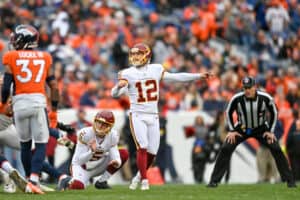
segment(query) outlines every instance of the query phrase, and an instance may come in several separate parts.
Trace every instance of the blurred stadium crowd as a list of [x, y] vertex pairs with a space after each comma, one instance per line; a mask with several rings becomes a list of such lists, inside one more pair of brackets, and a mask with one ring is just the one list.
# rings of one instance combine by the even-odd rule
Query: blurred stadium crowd
[[[240, 87], [240, 81], [246, 74], [255, 77], [259, 85], [274, 97], [279, 110], [279, 117], [284, 127], [283, 143], [286, 142], [289, 129], [296, 118], [300, 121], [300, 117], [297, 113], [300, 109], [300, 6], [299, 0], [166, 0], [23, 0], [1, 0], [0, 5], [0, 56], [9, 48], [8, 39], [13, 28], [20, 23], [28, 23], [37, 27], [40, 32], [39, 48], [50, 52], [54, 58], [55, 75], [59, 81], [61, 96], [60, 108], [81, 108], [85, 107], [109, 109], [128, 109], [128, 103], [126, 99], [111, 99], [110, 90], [117, 79], [117, 71], [127, 67], [127, 56], [129, 48], [138, 42], [145, 42], [151, 46], [153, 52], [152, 63], [162, 63], [167, 70], [173, 72], [200, 72], [211, 70], [216, 76], [208, 82], [199, 82], [195, 84], [182, 84], [162, 85], [161, 90], [160, 102], [162, 111], [175, 110], [202, 110], [214, 115], [224, 110], [226, 103]], [[4, 67], [0, 65], [1, 72]]]

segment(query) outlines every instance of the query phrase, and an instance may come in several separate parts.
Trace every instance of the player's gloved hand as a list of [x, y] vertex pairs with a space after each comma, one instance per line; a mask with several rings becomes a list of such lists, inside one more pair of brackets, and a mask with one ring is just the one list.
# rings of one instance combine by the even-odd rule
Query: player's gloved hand
[[89, 160], [94, 161], [98, 160], [104, 156], [104, 154], [103, 150], [97, 149], [93, 152], [93, 155], [91, 159]]
[[50, 128], [57, 128], [57, 122], [58, 124], [57, 119], [57, 112], [55, 111], [51, 111], [48, 113], [49, 123]]
[[66, 137], [61, 137], [57, 139], [57, 143], [60, 145], [66, 146], [67, 147], [72, 150], [74, 148], [75, 144], [70, 140]]
[[117, 86], [119, 89], [124, 87], [128, 85], [128, 82], [124, 80], [119, 80], [119, 81], [117, 85]]
[[109, 165], [114, 167], [115, 168], [119, 168], [121, 164], [122, 163], [120, 163], [116, 160], [111, 160], [109, 163]]
[[215, 75], [211, 72], [203, 72], [205, 73], [200, 73], [200, 79], [208, 79], [213, 77]]

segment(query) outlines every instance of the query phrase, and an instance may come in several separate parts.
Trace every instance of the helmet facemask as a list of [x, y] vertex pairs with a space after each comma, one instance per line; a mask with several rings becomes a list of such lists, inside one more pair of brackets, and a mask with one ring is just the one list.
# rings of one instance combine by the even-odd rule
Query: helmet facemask
[[151, 51], [149, 47], [147, 45], [143, 44], [137, 44], [132, 48], [130, 49], [129, 56], [129, 63], [134, 66], [137, 67], [139, 67], [144, 66], [144, 65], [149, 63], [150, 61], [151, 55]]
[[26, 49], [32, 49], [38, 47], [39, 33], [33, 26], [27, 25], [18, 25], [15, 30], [11, 33], [10, 38], [10, 44], [15, 50]]
[[100, 137], [104, 137], [108, 134], [109, 134], [110, 131], [113, 125], [114, 124], [109, 123], [104, 119], [100, 118], [96, 118], [94, 121], [93, 127], [95, 132], [96, 132], [96, 135]]

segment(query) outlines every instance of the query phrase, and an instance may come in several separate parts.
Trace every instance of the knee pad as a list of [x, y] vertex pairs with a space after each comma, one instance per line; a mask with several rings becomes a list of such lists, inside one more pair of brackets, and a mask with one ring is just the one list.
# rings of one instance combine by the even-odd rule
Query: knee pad
[[73, 182], [72, 180], [69, 186], [69, 189], [78, 190], [83, 190], [85, 188], [83, 183], [81, 181], [77, 180], [73, 180]]

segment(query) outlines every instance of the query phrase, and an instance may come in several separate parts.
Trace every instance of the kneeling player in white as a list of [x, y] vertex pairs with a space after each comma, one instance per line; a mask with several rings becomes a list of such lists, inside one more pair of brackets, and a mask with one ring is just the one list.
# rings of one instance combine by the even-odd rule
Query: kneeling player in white
[[101, 175], [95, 184], [95, 187], [99, 189], [108, 189], [107, 181], [111, 175], [118, 171], [127, 160], [128, 158], [128, 153], [126, 149], [118, 150], [119, 134], [113, 127], [115, 121], [113, 113], [110, 111], [101, 111], [95, 115], [93, 126], [81, 129], [78, 133], [78, 139], [74, 155], [73, 156], [71, 168], [72, 172], [72, 177], [62, 181], [58, 188], [62, 190], [67, 189], [83, 189], [87, 187], [91, 178]]

